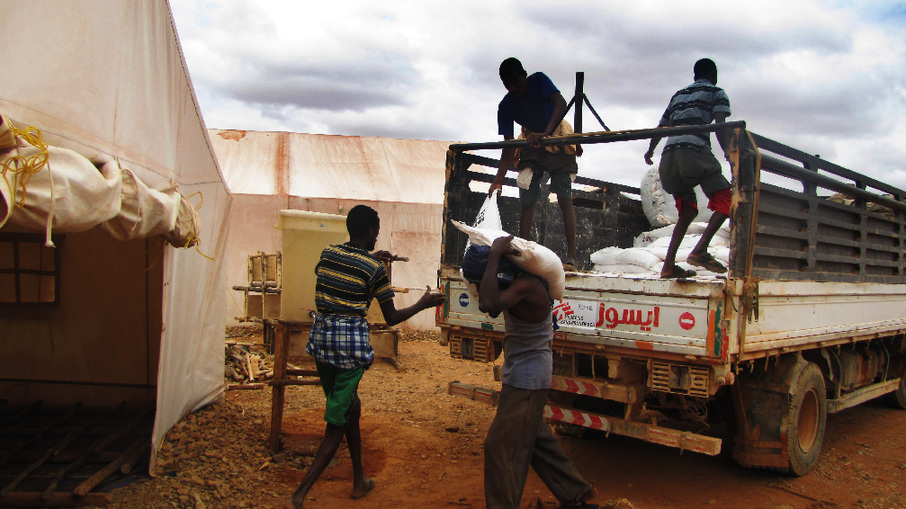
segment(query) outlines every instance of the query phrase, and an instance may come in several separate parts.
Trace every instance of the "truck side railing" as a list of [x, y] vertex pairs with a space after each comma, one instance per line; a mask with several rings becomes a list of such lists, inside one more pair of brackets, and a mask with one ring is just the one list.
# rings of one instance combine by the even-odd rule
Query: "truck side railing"
[[906, 227], [906, 192], [887, 184], [750, 132], [760, 156], [760, 171], [767, 172], [798, 182], [802, 189], [789, 189], [759, 180], [757, 211], [750, 221], [755, 227], [752, 275], [764, 280], [825, 281], [848, 282], [906, 283], [906, 261], [902, 255], [904, 231]]
[[[906, 191], [748, 131], [744, 120], [710, 125], [583, 133], [541, 140], [542, 145], [593, 144], [660, 138], [685, 134], [731, 130], [730, 163], [733, 175], [734, 196], [730, 222], [735, 250], [731, 253], [729, 277], [747, 279], [752, 277], [771, 280], [906, 283], [906, 259], [903, 255], [906, 224]], [[578, 177], [575, 182], [596, 188], [595, 192], [576, 191], [574, 201], [577, 205], [580, 260], [603, 246], [623, 247], [628, 236], [646, 231], [647, 227], [632, 219], [633, 214], [620, 215], [618, 210], [633, 206], [623, 193], [638, 194], [637, 188]], [[496, 169], [499, 160], [464, 152], [477, 150], [527, 147], [525, 139], [493, 142], [452, 144], [448, 156], [447, 202], [445, 209], [445, 225], [451, 219], [469, 221], [483, 199], [481, 193], [469, 190], [469, 181], [492, 182], [493, 175], [468, 170], [474, 164]], [[444, 263], [455, 265], [465, 246], [465, 236], [456, 234], [444, 240]], [[516, 231], [517, 199], [501, 200], [501, 211], [506, 231]], [[802, 190], [762, 181], [762, 172], [792, 181]], [[550, 228], [534, 233], [544, 245], [558, 242], [557, 232]], [[540, 207], [540, 213], [558, 217], [552, 208]], [[596, 210], [583, 220], [582, 205]], [[515, 186], [515, 179], [507, 178], [503, 184]], [[601, 208], [613, 210], [614, 214], [600, 214]], [[586, 242], [581, 238], [583, 230], [588, 232]]]

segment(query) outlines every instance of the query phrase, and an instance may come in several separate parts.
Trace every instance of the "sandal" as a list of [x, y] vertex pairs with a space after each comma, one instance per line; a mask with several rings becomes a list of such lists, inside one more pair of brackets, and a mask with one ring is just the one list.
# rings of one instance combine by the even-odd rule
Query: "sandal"
[[685, 261], [692, 265], [700, 267], [715, 273], [726, 273], [728, 269], [715, 259], [711, 254], [707, 252], [701, 255], [695, 256], [690, 254]]
[[684, 279], [691, 278], [696, 276], [696, 272], [692, 270], [685, 270], [678, 266], [674, 266], [672, 271], [666, 275], [662, 273], [660, 277], [666, 279]]

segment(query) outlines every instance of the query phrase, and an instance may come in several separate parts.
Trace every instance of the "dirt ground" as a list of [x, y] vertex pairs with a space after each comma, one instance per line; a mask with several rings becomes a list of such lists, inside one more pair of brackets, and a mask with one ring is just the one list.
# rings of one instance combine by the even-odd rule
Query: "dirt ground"
[[[829, 416], [821, 460], [812, 472], [801, 479], [766, 470], [740, 468], [729, 458], [699, 455], [616, 436], [560, 437], [567, 455], [574, 459], [580, 472], [598, 488], [597, 502], [609, 507], [632, 508], [738, 507], [780, 509], [813, 508], [906, 508], [906, 411], [893, 410], [876, 401]], [[432, 333], [407, 334], [400, 343], [401, 371], [380, 360], [366, 373], [361, 386], [363, 451], [366, 474], [376, 480], [376, 488], [363, 499], [351, 500], [351, 469], [348, 453], [342, 445], [335, 463], [313, 487], [305, 504], [307, 508], [483, 508], [482, 441], [494, 414], [494, 408], [445, 393], [450, 380], [493, 387], [492, 365], [451, 359]], [[225, 508], [280, 507], [302, 477], [317, 448], [323, 429], [323, 397], [318, 386], [288, 387], [283, 425], [285, 447], [274, 457], [267, 451], [271, 389], [226, 391], [226, 401], [187, 416], [169, 432], [159, 456], [158, 475], [112, 490], [112, 508]], [[525, 489], [522, 508], [555, 508], [557, 503], [533, 472]]]

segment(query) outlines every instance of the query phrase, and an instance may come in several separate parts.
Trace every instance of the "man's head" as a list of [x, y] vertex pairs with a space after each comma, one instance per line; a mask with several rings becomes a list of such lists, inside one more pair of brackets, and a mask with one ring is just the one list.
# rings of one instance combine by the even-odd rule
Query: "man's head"
[[365, 205], [357, 205], [348, 212], [346, 220], [346, 225], [351, 241], [358, 241], [369, 251], [373, 251], [380, 228], [380, 221], [377, 211]]
[[508, 91], [517, 95], [523, 95], [525, 88], [525, 82], [527, 74], [523, 67], [522, 63], [514, 57], [506, 58], [500, 65], [499, 70], [499, 76], [505, 87]]
[[[463, 276], [468, 282], [479, 285], [483, 278], [488, 263], [490, 252], [490, 247], [471, 244], [465, 253], [461, 265], [461, 271]], [[508, 288], [518, 274], [523, 271], [505, 257], [499, 260], [497, 277], [500, 290]]]
[[702, 58], [695, 63], [694, 68], [694, 80], [703, 79], [707, 79], [713, 84], [717, 85], [717, 71], [716, 64], [710, 58]]

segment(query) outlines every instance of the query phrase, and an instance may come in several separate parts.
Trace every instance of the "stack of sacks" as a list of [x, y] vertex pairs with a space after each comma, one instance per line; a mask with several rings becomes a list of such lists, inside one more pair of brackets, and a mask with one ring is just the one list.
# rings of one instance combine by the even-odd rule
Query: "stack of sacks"
[[[594, 253], [590, 256], [595, 272], [623, 275], [652, 275], [659, 276], [675, 225], [668, 225], [642, 234], [635, 239], [632, 248], [607, 247]], [[681, 243], [676, 257], [677, 265], [683, 268], [695, 270], [698, 276], [718, 275], [699, 267], [691, 266], [685, 262], [686, 257], [698, 242], [707, 223], [697, 222], [690, 225]], [[708, 251], [719, 261], [727, 267], [729, 263], [729, 244], [730, 236], [729, 225], [725, 223], [711, 241]]]

